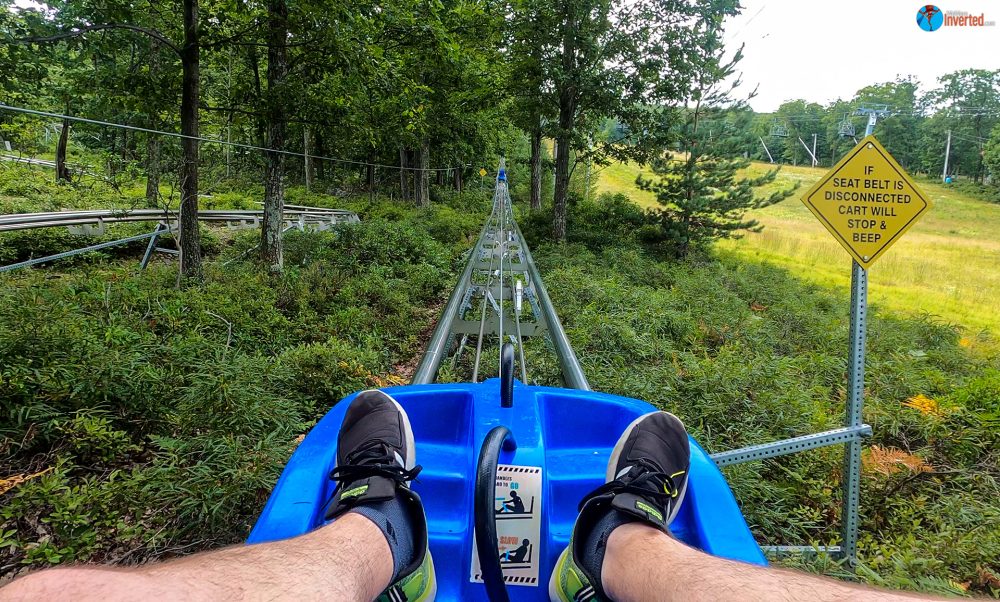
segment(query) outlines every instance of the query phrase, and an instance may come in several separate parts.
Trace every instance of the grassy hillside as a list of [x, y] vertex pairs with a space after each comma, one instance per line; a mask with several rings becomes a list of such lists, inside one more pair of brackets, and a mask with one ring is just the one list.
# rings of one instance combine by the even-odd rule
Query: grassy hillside
[[[638, 189], [635, 185], [636, 177], [642, 170], [635, 164], [614, 163], [608, 166], [595, 169], [597, 180], [595, 186], [598, 193], [625, 193], [635, 202], [643, 207], [657, 207], [657, 202], [653, 193]], [[649, 174], [648, 168], [644, 173]]]
[[[909, 314], [928, 314], [968, 327], [971, 343], [980, 329], [1000, 330], [1000, 206], [961, 193], [953, 187], [926, 180], [917, 183], [932, 199], [934, 206], [870, 271], [870, 299], [874, 303]], [[773, 186], [785, 186], [798, 181], [802, 187], [793, 196], [778, 204], [752, 213], [764, 226], [763, 231], [738, 240], [726, 241], [717, 246], [722, 252], [752, 261], [765, 262], [787, 268], [794, 274], [810, 281], [842, 289], [850, 283], [850, 257], [801, 203], [800, 196], [827, 171], [820, 168], [783, 166]], [[634, 189], [635, 176], [640, 170], [637, 166], [617, 164], [601, 172], [598, 187], [601, 191], [624, 192], [643, 207], [656, 206], [651, 194]], [[756, 174], [768, 168], [767, 164], [754, 163], [749, 169]]]

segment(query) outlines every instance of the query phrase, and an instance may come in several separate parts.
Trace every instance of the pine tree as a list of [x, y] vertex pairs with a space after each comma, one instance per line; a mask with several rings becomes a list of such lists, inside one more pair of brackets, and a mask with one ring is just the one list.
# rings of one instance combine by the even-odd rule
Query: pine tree
[[[666, 148], [649, 164], [656, 178], [637, 177], [637, 184], [641, 189], [653, 192], [662, 207], [653, 211], [658, 223], [677, 257], [684, 257], [697, 245], [714, 239], [738, 237], [743, 231], [759, 231], [761, 227], [757, 220], [745, 218], [747, 211], [776, 203], [789, 196], [797, 186], [758, 197], [757, 189], [774, 181], [779, 169], [774, 169], [758, 176], [746, 175], [745, 170], [751, 163], [736, 150], [742, 147], [742, 135], [732, 127], [706, 130], [702, 125], [703, 121], [722, 112], [742, 110], [744, 102], [732, 100], [731, 93], [741, 83], [734, 76], [736, 65], [742, 57], [742, 49], [728, 62], [724, 61], [721, 41], [706, 36], [706, 43], [699, 48], [697, 75], [677, 129], [675, 149]], [[699, 27], [712, 28], [712, 23], [702, 22]]]

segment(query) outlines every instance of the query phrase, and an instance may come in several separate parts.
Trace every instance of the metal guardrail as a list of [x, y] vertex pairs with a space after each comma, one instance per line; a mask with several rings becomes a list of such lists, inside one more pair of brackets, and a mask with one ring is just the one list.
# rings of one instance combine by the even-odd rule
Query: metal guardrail
[[[44, 257], [36, 258], [0, 267], [1, 273], [146, 239], [150, 240], [140, 265], [140, 270], [146, 267], [154, 251], [176, 254], [177, 250], [157, 248], [156, 243], [159, 236], [169, 233], [175, 229], [177, 214], [159, 209], [114, 210], [101, 209], [0, 215], [0, 233], [39, 228], [67, 227], [71, 233], [84, 236], [103, 235], [107, 224], [145, 222], [158, 222], [153, 232], [101, 243]], [[340, 224], [360, 223], [360, 219], [355, 212], [343, 210], [291, 205], [284, 211], [284, 232], [292, 229], [322, 231]], [[199, 221], [222, 223], [231, 228], [258, 228], [263, 218], [263, 211], [245, 210], [206, 210], [197, 212]]]
[[[131, 209], [125, 210], [101, 209], [97, 210], [74, 210], [51, 212], [0, 215], [0, 232], [59, 226], [90, 226], [96, 230], [74, 232], [81, 234], [102, 234], [104, 225], [109, 223], [177, 221], [179, 213], [157, 209]], [[295, 206], [284, 210], [284, 222], [288, 225], [296, 225], [311, 229], [323, 229], [342, 223], [359, 223], [359, 218], [353, 211]], [[263, 218], [263, 210], [199, 210], [198, 215], [199, 221], [226, 223], [234, 227], [258, 227]]]

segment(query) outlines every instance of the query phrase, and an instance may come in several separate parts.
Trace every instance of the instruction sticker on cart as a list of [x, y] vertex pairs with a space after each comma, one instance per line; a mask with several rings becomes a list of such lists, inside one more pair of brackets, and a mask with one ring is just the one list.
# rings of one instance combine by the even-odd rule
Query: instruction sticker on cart
[[[508, 465], [500, 464], [498, 468], [495, 486], [494, 507], [498, 539], [498, 550], [505, 583], [513, 585], [538, 586], [539, 576], [539, 554], [538, 545], [540, 538], [542, 477], [540, 467]], [[474, 582], [482, 582], [478, 552], [473, 545], [473, 553], [470, 580]]]

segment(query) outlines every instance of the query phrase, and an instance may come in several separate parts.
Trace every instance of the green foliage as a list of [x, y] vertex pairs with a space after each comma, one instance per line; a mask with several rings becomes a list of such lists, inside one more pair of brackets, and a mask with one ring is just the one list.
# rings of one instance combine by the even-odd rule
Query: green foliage
[[[204, 284], [175, 289], [176, 265], [155, 263], [143, 273], [133, 271], [138, 249], [87, 270], [59, 271], [67, 265], [4, 274], [0, 300], [0, 446], [10, 468], [3, 475], [27, 478], [0, 499], [0, 547], [4, 566], [33, 566], [76, 561], [138, 562], [175, 549], [192, 550], [241, 540], [259, 511], [299, 437], [334, 404], [352, 391], [386, 384], [386, 379], [420, 350], [418, 334], [436, 318], [434, 309], [450, 284], [455, 239], [448, 246], [434, 237], [467, 240], [479, 225], [482, 199], [455, 197], [428, 211], [386, 202], [371, 206], [368, 214], [392, 215], [392, 219], [365, 216], [365, 222], [324, 233], [288, 233], [288, 269], [281, 276], [262, 275], [251, 262], [209, 263]], [[248, 231], [227, 242], [221, 260], [229, 261], [255, 242], [256, 232]], [[24, 235], [24, 241], [46, 237], [41, 229]]]
[[770, 170], [759, 176], [736, 177], [738, 173], [750, 165], [750, 160], [729, 158], [715, 153], [708, 144], [690, 146], [679, 158], [668, 156], [653, 161], [651, 167], [658, 180], [640, 178], [636, 181], [640, 188], [654, 193], [662, 208], [653, 210], [666, 239], [678, 257], [683, 257], [694, 247], [716, 239], [738, 237], [741, 231], [760, 231], [762, 227], [753, 219], [745, 219], [745, 212], [776, 203], [791, 195], [796, 188], [779, 190], [765, 196], [757, 196], [756, 190], [775, 181], [779, 169]]
[[[993, 128], [989, 141], [986, 143], [983, 155], [983, 160], [986, 168], [995, 182], [1000, 182], [1000, 121]], [[996, 202], [1000, 202], [1000, 193], [995, 190], [990, 200]]]
[[[740, 51], [731, 59], [724, 60], [724, 50], [718, 42], [699, 48], [690, 59], [696, 73], [696, 86], [684, 97], [692, 107], [683, 112], [683, 118], [678, 128], [679, 152], [673, 153], [665, 146], [649, 165], [658, 179], [638, 177], [636, 182], [640, 189], [653, 192], [661, 208], [653, 212], [676, 256], [685, 257], [693, 247], [714, 239], [735, 237], [741, 231], [760, 231], [757, 220], [744, 218], [746, 211], [773, 204], [791, 195], [794, 189], [775, 191], [762, 197], [756, 191], [776, 180], [777, 168], [756, 176], [737, 176], [750, 165], [749, 159], [739, 157], [734, 151], [739, 145], [737, 138], [742, 137], [723, 121], [718, 135], [706, 134], [702, 119], [707, 115], [727, 113], [732, 104], [730, 92], [738, 81], [727, 90], [722, 86], [733, 74], [742, 56]], [[670, 125], [662, 124], [661, 129], [671, 130]]]

